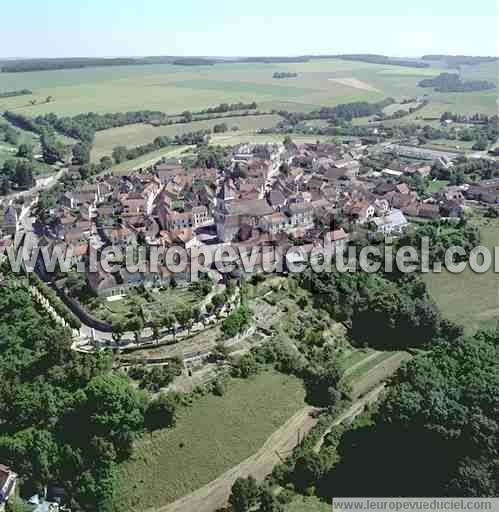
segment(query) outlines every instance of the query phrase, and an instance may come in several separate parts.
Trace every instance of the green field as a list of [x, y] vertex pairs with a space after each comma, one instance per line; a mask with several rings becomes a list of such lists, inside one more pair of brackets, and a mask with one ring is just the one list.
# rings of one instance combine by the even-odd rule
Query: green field
[[276, 373], [263, 373], [249, 380], [232, 380], [224, 397], [207, 396], [202, 398], [192, 407], [181, 410], [176, 426], [172, 429], [157, 432], [152, 437], [147, 436], [137, 444], [133, 457], [122, 466], [122, 490], [117, 509], [128, 512], [143, 510], [168, 503], [204, 485], [257, 451], [271, 434], [304, 405], [305, 392], [299, 380]]
[[[170, 65], [153, 65], [82, 69], [20, 73], [0, 73], [0, 91], [29, 88], [35, 93], [28, 98], [23, 96], [0, 100], [0, 110], [13, 109], [33, 116], [50, 112], [71, 115], [82, 112], [113, 112], [148, 109], [177, 114], [186, 109], [195, 111], [224, 102], [256, 101], [261, 110], [282, 109], [293, 111], [304, 111], [320, 107], [361, 100], [374, 101], [389, 96], [399, 99], [427, 94], [431, 104], [404, 120], [418, 116], [436, 116], [446, 110], [457, 112], [481, 112], [493, 114], [497, 111], [497, 91], [470, 93], [439, 93], [417, 87], [418, 80], [446, 70], [436, 68], [416, 69], [331, 59], [333, 60], [313, 60], [307, 63], [267, 64], [218, 64], [214, 66], [186, 67]], [[467, 78], [489, 79], [497, 82], [497, 66], [486, 64], [465, 68], [463, 74]], [[297, 72], [298, 78], [291, 80], [274, 80], [271, 75], [277, 71]], [[48, 96], [54, 97], [50, 103], [44, 102]], [[28, 103], [33, 99], [38, 102], [33, 107]], [[330, 79], [342, 79], [338, 83]]]
[[135, 146], [150, 143], [158, 136], [167, 136], [172, 137], [190, 132], [201, 130], [212, 129], [215, 125], [225, 122], [229, 128], [236, 126], [242, 131], [255, 131], [256, 129], [273, 127], [282, 119], [276, 115], [263, 115], [261, 116], [240, 116], [221, 119], [206, 120], [158, 127], [146, 124], [135, 124], [106, 130], [97, 132], [95, 141], [92, 152], [92, 160], [97, 161], [104, 156], [110, 156], [114, 147], [121, 145], [128, 146]]
[[[481, 328], [492, 329], [496, 328], [499, 315], [498, 293], [499, 287], [499, 279], [492, 269], [482, 274], [476, 274], [468, 267], [462, 274], [454, 274], [447, 272], [425, 274], [425, 278], [430, 294], [438, 304], [445, 316], [461, 324], [465, 327], [466, 332], [470, 334]], [[495, 221], [481, 228], [481, 244], [493, 251], [495, 246], [499, 246], [499, 221]]]

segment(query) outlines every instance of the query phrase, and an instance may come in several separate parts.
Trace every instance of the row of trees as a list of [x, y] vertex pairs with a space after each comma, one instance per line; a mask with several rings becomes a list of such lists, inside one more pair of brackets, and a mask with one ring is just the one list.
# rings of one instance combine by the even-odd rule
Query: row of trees
[[307, 113], [280, 111], [277, 113], [286, 120], [289, 124], [294, 125], [307, 120], [322, 119], [331, 120], [335, 122], [350, 121], [354, 118], [365, 117], [377, 114], [381, 114], [384, 108], [396, 102], [393, 98], [387, 98], [379, 102], [371, 103], [363, 101], [354, 102], [343, 104], [339, 104], [333, 107], [322, 107], [320, 110]]
[[28, 275], [28, 280], [29, 284], [37, 289], [50, 303], [50, 304], [54, 309], [59, 317], [61, 318], [73, 329], [79, 330], [82, 324], [78, 317], [67, 307], [57, 293], [39, 278], [36, 273], [30, 272]]

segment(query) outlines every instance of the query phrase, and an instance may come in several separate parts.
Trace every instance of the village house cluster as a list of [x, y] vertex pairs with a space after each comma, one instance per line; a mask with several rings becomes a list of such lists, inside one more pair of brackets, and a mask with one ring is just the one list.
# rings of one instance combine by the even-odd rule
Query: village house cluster
[[[406, 155], [403, 148], [391, 145], [383, 149], [393, 155], [392, 164], [381, 171], [365, 167], [372, 148], [357, 141], [349, 144], [292, 144], [240, 145], [232, 149], [230, 164], [224, 169], [195, 168], [186, 170], [178, 159], [157, 164], [153, 169], [115, 173], [61, 194], [49, 220], [38, 229], [40, 246], [70, 250], [73, 264], [86, 260], [90, 247], [98, 251], [106, 247], [140, 247], [144, 248], [177, 246], [185, 248], [208, 246], [214, 249], [222, 244], [230, 244], [244, 252], [256, 247], [261, 249], [254, 271], [260, 271], [264, 260], [278, 247], [285, 249], [296, 245], [309, 254], [319, 244], [331, 243], [332, 252], [343, 251], [351, 235], [363, 230], [369, 238], [402, 234], [411, 218], [436, 219], [442, 217], [461, 217], [465, 200], [495, 202], [498, 197], [497, 183], [486, 186], [448, 186], [424, 201], [411, 187], [407, 178], [416, 175], [427, 178], [436, 159], [441, 165], [452, 166], [452, 161], [430, 152]], [[161, 264], [157, 272], [130, 272], [124, 267], [117, 273], [87, 272], [88, 287], [98, 296], [120, 295], [134, 288], [167, 285], [173, 280], [181, 284], [189, 281], [189, 271], [174, 274]], [[11, 245], [13, 235], [22, 228], [30, 206], [8, 204], [0, 208], [1, 245]]]

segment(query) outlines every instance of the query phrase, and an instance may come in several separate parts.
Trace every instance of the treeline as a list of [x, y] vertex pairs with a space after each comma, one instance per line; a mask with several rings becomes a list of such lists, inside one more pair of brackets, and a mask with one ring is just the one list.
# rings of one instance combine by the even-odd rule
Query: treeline
[[173, 65], [190, 66], [212, 65], [216, 64], [216, 60], [212, 59], [193, 57], [188, 57], [186, 58], [181, 58], [175, 59], [172, 63]]
[[119, 113], [99, 114], [91, 112], [70, 117], [59, 117], [52, 113], [33, 118], [9, 111], [5, 112], [5, 117], [14, 124], [24, 129], [40, 134], [48, 128], [52, 129], [69, 137], [75, 138], [88, 143], [93, 143], [95, 132], [112, 128], [138, 123], [145, 123], [168, 117], [165, 113], [156, 111], [146, 111], [139, 111]]
[[487, 63], [496, 62], [499, 60], [497, 57], [488, 57], [490, 56], [482, 57], [478, 56], [450, 55], [432, 54], [434, 55], [423, 55], [421, 60], [436, 61], [445, 61], [449, 67], [453, 67], [463, 65], [478, 65], [483, 63]]
[[225, 113], [233, 111], [246, 110], [253, 110], [257, 109], [257, 103], [255, 102], [247, 103], [240, 102], [231, 104], [222, 103], [217, 106], [198, 111], [193, 113], [194, 115], [198, 115], [220, 113]]
[[243, 63], [264, 63], [268, 64], [287, 63], [304, 63], [308, 62], [312, 58], [309, 56], [299, 56], [283, 57], [276, 56], [272, 57], [249, 57], [235, 60], [236, 62]]
[[462, 81], [460, 77], [457, 73], [442, 73], [434, 78], [423, 79], [417, 85], [424, 88], [434, 88], [435, 91], [440, 92], [469, 92], [495, 89], [496, 87], [494, 83], [484, 80], [478, 80]]
[[375, 127], [365, 126], [355, 126], [347, 123], [339, 125], [336, 124], [324, 127], [312, 127], [308, 126], [304, 123], [293, 125], [286, 123], [279, 123], [276, 127], [263, 129], [259, 130], [259, 133], [264, 134], [282, 133], [283, 134], [293, 134], [293, 133], [310, 135], [331, 136], [373, 137], [377, 140], [381, 137], [374, 134]]
[[80, 320], [75, 315], [66, 305], [53, 289], [41, 280], [36, 273], [32, 272], [28, 274], [28, 280], [29, 284], [36, 288], [50, 303], [50, 304], [54, 309], [59, 317], [63, 319], [72, 329], [80, 329], [82, 325]]
[[345, 54], [341, 55], [337, 55], [336, 58], [344, 60], [358, 61], [376, 64], [391, 65], [398, 66], [422, 68], [426, 68], [430, 66], [428, 63], [419, 61], [415, 59], [404, 59], [389, 57], [383, 55], [373, 54]]
[[273, 74], [273, 78], [275, 79], [279, 79], [294, 78], [298, 76], [298, 73], [288, 72], [276, 72]]
[[388, 98], [379, 102], [370, 103], [364, 101], [354, 102], [343, 104], [339, 104], [333, 107], [323, 107], [319, 110], [313, 111], [308, 113], [298, 112], [278, 111], [278, 114], [282, 117], [289, 123], [293, 125], [306, 120], [323, 119], [335, 121], [351, 121], [353, 118], [364, 117], [382, 113], [382, 109], [396, 102], [393, 98]]
[[8, 98], [26, 95], [32, 95], [33, 93], [31, 90], [27, 89], [22, 89], [20, 90], [10, 91], [4, 92], [0, 92], [0, 98]]
[[[163, 112], [147, 110], [99, 114], [93, 112], [81, 114], [71, 117], [59, 117], [52, 113], [32, 118], [16, 113], [8, 111], [5, 114], [6, 118], [19, 127], [40, 134], [47, 128], [51, 128], [62, 134], [91, 144], [94, 140], [95, 132], [140, 123], [147, 123], [155, 125], [166, 125], [196, 121], [195, 116], [219, 114], [242, 110], [255, 110], [257, 106], [256, 102], [246, 103], [240, 102], [231, 104], [224, 103], [195, 112], [185, 111], [181, 114], [175, 115], [170, 115]], [[181, 120], [172, 120], [177, 117], [181, 117]]]
[[91, 67], [116, 66], [135, 65], [143, 63], [142, 59], [128, 58], [63, 58], [59, 59], [31, 59], [10, 61], [2, 63], [1, 72], [8, 73], [25, 72], [72, 69]]

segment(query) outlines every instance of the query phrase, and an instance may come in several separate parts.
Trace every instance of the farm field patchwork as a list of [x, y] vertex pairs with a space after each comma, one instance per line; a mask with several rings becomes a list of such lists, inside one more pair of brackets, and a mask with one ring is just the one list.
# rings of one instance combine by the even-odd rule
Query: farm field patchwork
[[299, 379], [268, 372], [246, 381], [232, 380], [224, 397], [207, 396], [199, 399], [194, 407], [182, 409], [174, 429], [160, 431], [138, 442], [132, 459], [122, 465], [122, 494], [118, 504], [120, 510], [134, 512], [139, 504], [141, 510], [166, 504], [202, 486], [258, 450], [269, 436], [297, 411], [304, 406], [305, 391]]
[[[416, 115], [426, 117], [440, 115], [443, 111], [497, 113], [497, 91], [470, 93], [439, 93], [419, 88], [416, 83], [423, 78], [435, 75], [446, 70], [437, 68], [423, 69], [406, 69], [401, 67], [331, 59], [327, 60], [313, 60], [307, 63], [263, 64], [259, 63], [223, 64], [212, 66], [187, 67], [168, 65], [152, 65], [81, 69], [0, 74], [0, 91], [14, 90], [26, 87], [33, 90], [33, 96], [0, 99], [0, 111], [10, 109], [34, 116], [51, 112], [62, 115], [72, 115], [82, 112], [114, 112], [145, 109], [158, 110], [172, 114], [186, 110], [198, 110], [224, 102], [256, 101], [261, 109], [283, 109], [300, 111], [354, 101], [374, 101], [390, 96], [398, 98], [428, 95], [430, 105], [406, 119], [413, 119]], [[485, 64], [463, 69], [466, 78], [488, 79], [497, 82], [497, 67]], [[287, 81], [277, 81], [271, 77], [276, 72], [298, 72], [298, 78]], [[52, 96], [52, 101], [46, 102], [47, 96]], [[35, 106], [29, 103], [35, 99]]]

